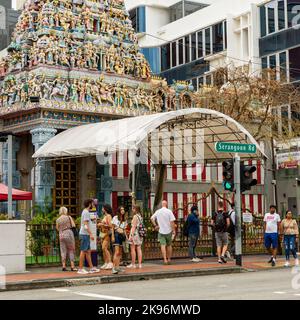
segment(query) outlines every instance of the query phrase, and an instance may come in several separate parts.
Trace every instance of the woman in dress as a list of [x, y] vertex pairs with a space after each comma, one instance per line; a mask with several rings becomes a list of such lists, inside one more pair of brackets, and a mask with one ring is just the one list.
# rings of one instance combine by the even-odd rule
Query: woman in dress
[[114, 236], [112, 222], [112, 209], [110, 205], [106, 204], [102, 207], [103, 218], [101, 221], [98, 225], [100, 229], [100, 236], [102, 243], [102, 250], [103, 254], [104, 264], [101, 268], [102, 269], [108, 270], [113, 268], [113, 266], [111, 254], [110, 249], [111, 241], [114, 242]]
[[122, 251], [123, 245], [126, 240], [126, 232], [127, 224], [126, 213], [124, 207], [119, 207], [117, 210], [116, 214], [112, 220], [112, 224], [114, 229], [114, 236], [115, 240], [113, 244], [114, 248], [114, 255], [113, 262], [114, 266], [112, 272], [114, 274], [116, 274], [121, 271], [120, 268], [120, 262], [122, 254]]
[[75, 256], [75, 240], [72, 228], [76, 226], [74, 221], [71, 216], [68, 215], [68, 209], [62, 206], [59, 210], [60, 217], [56, 220], [56, 228], [59, 233], [60, 245], [61, 256], [62, 262], [62, 270], [67, 272], [66, 265], [67, 256], [69, 257], [71, 266], [71, 271], [77, 271], [74, 264]]
[[143, 238], [140, 236], [139, 232], [139, 228], [142, 223], [143, 223], [143, 219], [141, 214], [141, 210], [139, 206], [133, 206], [132, 210], [133, 214], [133, 218], [131, 224], [131, 228], [129, 237], [129, 241], [131, 249], [131, 264], [126, 267], [129, 268], [136, 268], [136, 254], [138, 257], [138, 267], [142, 269], [142, 249], [141, 247], [143, 242]]
[[298, 237], [299, 233], [298, 225], [296, 220], [294, 218], [293, 220], [293, 215], [291, 211], [289, 209], [286, 213], [286, 218], [282, 220], [281, 225], [281, 232], [284, 236], [284, 240], [285, 250], [286, 260], [285, 267], [289, 267], [290, 265], [290, 252], [292, 253], [295, 260], [295, 265], [298, 266], [299, 264], [296, 247], [296, 237]]

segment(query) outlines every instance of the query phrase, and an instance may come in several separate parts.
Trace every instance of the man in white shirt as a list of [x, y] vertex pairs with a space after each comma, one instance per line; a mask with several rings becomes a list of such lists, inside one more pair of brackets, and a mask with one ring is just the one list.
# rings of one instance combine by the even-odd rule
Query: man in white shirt
[[276, 206], [272, 205], [270, 207], [270, 212], [265, 214], [264, 221], [264, 230], [265, 234], [264, 236], [265, 246], [270, 254], [271, 254], [271, 258], [268, 262], [272, 264], [272, 266], [276, 266], [276, 260], [278, 244], [278, 239], [279, 233], [278, 235], [281, 220], [280, 216], [276, 212]]
[[172, 250], [172, 239], [175, 235], [175, 217], [171, 210], [169, 210], [167, 206], [168, 206], [167, 201], [163, 200], [162, 203], [162, 208], [156, 211], [151, 217], [151, 221], [155, 228], [155, 230], [159, 232], [158, 239], [161, 245], [161, 249], [165, 265], [171, 264]]

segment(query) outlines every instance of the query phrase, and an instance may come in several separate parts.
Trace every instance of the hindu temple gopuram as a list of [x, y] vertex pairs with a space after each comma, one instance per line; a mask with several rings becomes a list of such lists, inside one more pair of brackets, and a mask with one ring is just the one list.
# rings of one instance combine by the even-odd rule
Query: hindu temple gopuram
[[[175, 82], [172, 86], [168, 86], [165, 80], [152, 76], [149, 64], [139, 50], [137, 38], [122, 0], [28, 0], [15, 28], [12, 41], [7, 50], [7, 54], [0, 62], [0, 132], [14, 132], [13, 157], [13, 187], [29, 190], [34, 190], [35, 202], [41, 205], [47, 200], [56, 208], [65, 205], [73, 215], [78, 214], [84, 199], [88, 197], [98, 198], [100, 203], [109, 202], [115, 208], [121, 204], [127, 206], [130, 201], [129, 177], [130, 173], [128, 162], [123, 160], [129, 155], [117, 152], [115, 156], [116, 163], [108, 167], [97, 163], [95, 157], [73, 159], [58, 159], [51, 162], [42, 162], [35, 167], [32, 158], [33, 153], [57, 133], [74, 126], [183, 108], [192, 106], [192, 95], [193, 87], [185, 83]], [[222, 173], [214, 168], [178, 167], [174, 165], [168, 169], [167, 179], [171, 184], [163, 195], [174, 209], [198, 198], [209, 189], [212, 181], [222, 181]], [[151, 206], [151, 191], [147, 185], [141, 185], [136, 196]], [[249, 196], [248, 202], [255, 212], [262, 210], [263, 194]], [[3, 182], [7, 184], [7, 145], [3, 144], [2, 156]], [[205, 216], [210, 210], [211, 201], [208, 196], [202, 200], [202, 211]], [[23, 213], [29, 211], [30, 204], [21, 203], [13, 209]], [[190, 188], [180, 182], [186, 180], [191, 180]], [[171, 186], [173, 182], [178, 182], [176, 190]], [[261, 184], [263, 179], [260, 173], [258, 178]]]

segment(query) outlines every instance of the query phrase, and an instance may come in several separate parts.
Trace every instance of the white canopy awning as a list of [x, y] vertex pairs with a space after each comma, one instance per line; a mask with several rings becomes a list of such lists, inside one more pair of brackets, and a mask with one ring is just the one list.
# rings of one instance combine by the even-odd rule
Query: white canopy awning
[[[110, 154], [117, 151], [136, 150], [143, 148], [152, 136], [151, 150], [149, 152], [158, 158], [166, 150], [165, 146], [169, 145], [171, 157], [173, 160], [181, 157], [183, 148], [185, 144], [184, 140], [175, 139], [174, 136], [179, 132], [188, 131], [191, 139], [193, 134], [197, 136], [191, 144], [196, 148], [196, 154], [195, 158], [210, 161], [216, 161], [230, 158], [234, 154], [226, 153], [219, 153], [215, 151], [215, 146], [216, 142], [225, 142], [248, 143], [255, 144], [257, 148], [257, 154], [244, 154], [240, 157], [248, 159], [261, 157], [265, 157], [263, 151], [256, 141], [244, 127], [228, 116], [213, 110], [197, 108], [193, 108], [136, 117], [91, 124], [75, 127], [58, 134], [41, 147], [33, 156], [33, 158], [51, 158], [87, 156], [98, 155], [106, 153]], [[153, 137], [156, 133], [160, 143], [157, 143]], [[171, 143], [164, 144], [163, 140], [167, 140]], [[202, 144], [203, 148], [197, 148]]]

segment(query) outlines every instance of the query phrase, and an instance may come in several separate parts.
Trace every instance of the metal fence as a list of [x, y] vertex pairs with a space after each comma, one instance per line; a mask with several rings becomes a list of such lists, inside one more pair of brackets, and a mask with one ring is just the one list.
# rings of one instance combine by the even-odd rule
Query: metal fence
[[[56, 264], [60, 263], [60, 259], [59, 236], [54, 225], [39, 225], [27, 224], [26, 241], [26, 263], [29, 265], [41, 265]], [[254, 224], [244, 224], [242, 233], [243, 241], [243, 253], [248, 255], [253, 254], [259, 254], [265, 252], [263, 241], [263, 219], [255, 219]], [[214, 256], [216, 252], [214, 233], [209, 224], [211, 222], [207, 219], [201, 219], [201, 236], [198, 242], [196, 251], [198, 256]], [[161, 259], [160, 246], [157, 239], [157, 233], [152, 230], [150, 220], [146, 218], [144, 221], [147, 229], [147, 235], [144, 241], [143, 250], [145, 260], [157, 259]], [[184, 258], [188, 257], [188, 239], [183, 234], [184, 219], [176, 220], [176, 237], [173, 243], [173, 258]], [[76, 257], [79, 258], [79, 239], [76, 239]], [[98, 247], [99, 256], [102, 258], [101, 245], [99, 240]]]

